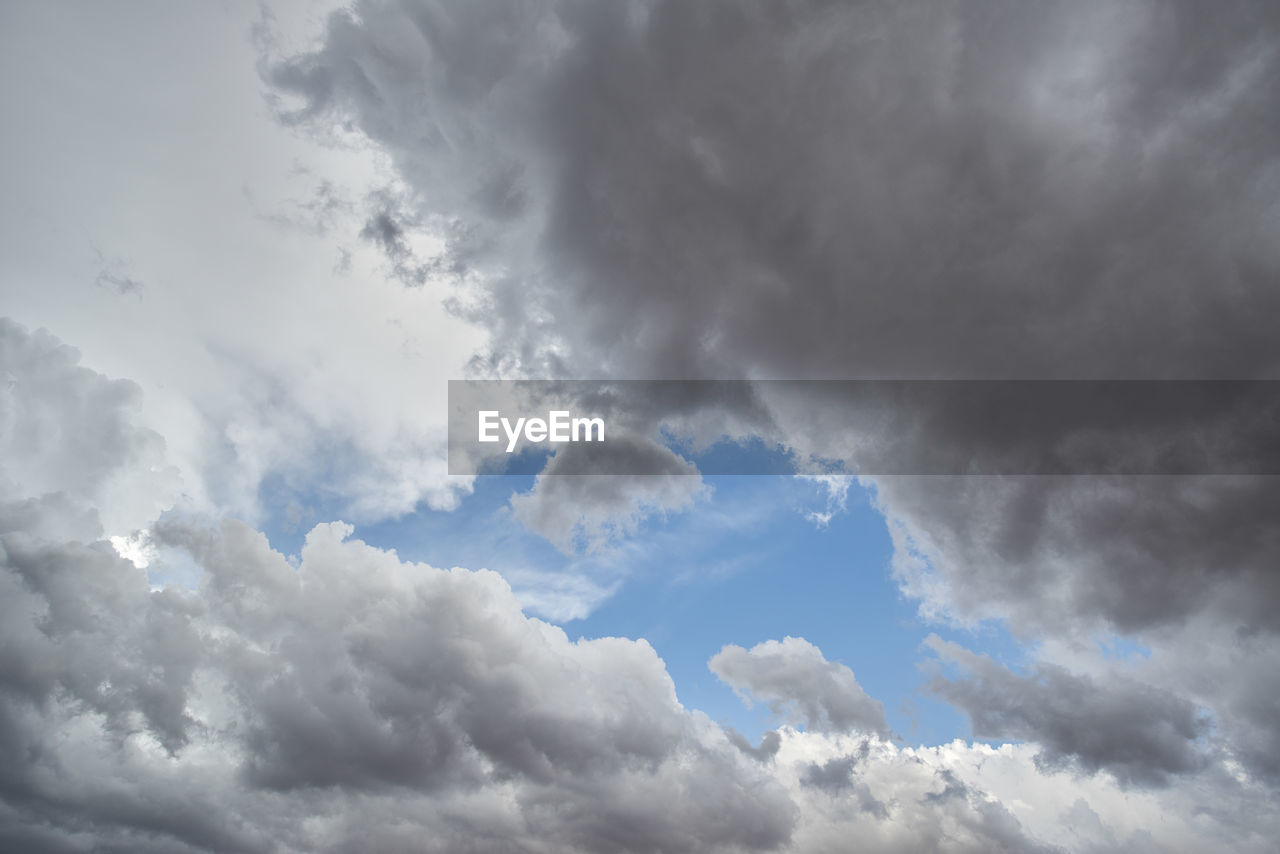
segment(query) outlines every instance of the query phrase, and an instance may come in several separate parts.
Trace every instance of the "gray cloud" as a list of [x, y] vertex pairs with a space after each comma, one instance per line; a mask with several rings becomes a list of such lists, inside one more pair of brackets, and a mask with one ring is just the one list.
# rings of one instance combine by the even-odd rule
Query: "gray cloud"
[[[529, 492], [513, 496], [510, 503], [515, 518], [568, 553], [597, 551], [621, 537], [634, 533], [647, 517], [683, 510], [708, 492], [695, 467], [665, 447], [646, 438], [612, 434], [606, 451], [587, 444], [566, 444], [553, 455]], [[632, 476], [590, 473], [599, 469], [609, 470], [620, 456], [633, 460], [635, 469], [650, 470], [652, 474]], [[573, 474], [560, 474], [565, 467]]]
[[438, 281], [462, 272], [448, 263], [448, 255], [433, 259], [423, 258], [410, 244], [409, 233], [401, 221], [412, 220], [412, 214], [405, 210], [405, 200], [388, 187], [370, 194], [367, 203], [367, 218], [359, 236], [379, 249], [389, 264], [391, 276], [407, 287], [423, 287], [430, 279]]
[[1148, 685], [1116, 679], [1100, 685], [1087, 676], [1076, 675], [1057, 665], [1039, 664], [1027, 675], [1017, 674], [991, 660], [933, 636], [926, 643], [944, 660], [966, 670], [969, 678], [954, 680], [938, 675], [930, 681], [931, 690], [969, 713], [976, 737], [1035, 740], [1044, 748], [1036, 762], [1050, 771], [1074, 767], [1090, 772], [1105, 768], [1123, 784], [1167, 784], [1169, 776], [1203, 769], [1208, 758], [1197, 742], [1208, 733], [1209, 721], [1188, 700]]
[[802, 785], [818, 788], [834, 794], [843, 795], [847, 792], [851, 792], [861, 811], [881, 820], [887, 820], [890, 816], [887, 804], [875, 798], [866, 782], [855, 779], [855, 770], [858, 763], [867, 757], [865, 749], [861, 753], [829, 760], [823, 764], [813, 763], [802, 779]]
[[709, 662], [710, 669], [745, 699], [757, 699], [767, 703], [775, 714], [796, 713], [815, 731], [837, 731], [853, 729], [885, 736], [888, 732], [882, 704], [869, 697], [857, 682], [853, 672], [846, 665], [827, 661], [817, 647], [802, 638], [786, 637], [782, 641], [768, 640], [748, 649], [734, 645], [726, 645]]
[[855, 780], [859, 764], [865, 764], [870, 754], [870, 742], [864, 740], [857, 751], [844, 756], [836, 757], [821, 763], [811, 763], [801, 780], [803, 785], [815, 787], [831, 792], [841, 792], [848, 789], [855, 788], [862, 809], [883, 818], [888, 818], [888, 812], [884, 805], [872, 797], [865, 783]]
[[[45, 542], [7, 523], [2, 526], [5, 654], [0, 663], [0, 744], [5, 755], [4, 799], [19, 810], [6, 824], [33, 834], [42, 825], [85, 828], [96, 841], [198, 850], [267, 851], [286, 838], [290, 850], [345, 850], [359, 838], [382, 833], [361, 818], [365, 801], [404, 820], [418, 797], [443, 799], [419, 819], [448, 821], [455, 829], [439, 850], [484, 850], [495, 818], [502, 822], [501, 845], [521, 847], [520, 839], [565, 850], [615, 851], [771, 848], [786, 840], [792, 820], [786, 794], [756, 774], [722, 734], [699, 725], [680, 708], [661, 662], [647, 643], [610, 639], [572, 644], [557, 628], [523, 617], [511, 591], [497, 575], [401, 564], [394, 556], [341, 540], [350, 528], [319, 526], [309, 537], [296, 571], [253, 530], [231, 521], [211, 530], [169, 521], [156, 530], [157, 542], [189, 549], [204, 571], [198, 593], [150, 592], [144, 575], [103, 544]], [[326, 814], [312, 831], [282, 825]], [[744, 799], [737, 785], [754, 778], [755, 794]], [[511, 798], [504, 810], [485, 802]]]
[[[439, 800], [421, 819], [421, 833], [437, 819], [456, 828], [439, 850], [481, 850], [497, 819], [503, 846], [537, 842], [566, 850], [677, 850], [775, 847], [786, 840], [792, 820], [785, 792], [759, 776], [722, 735], [697, 725], [679, 706], [662, 664], [647, 643], [612, 639], [571, 644], [560, 630], [521, 615], [516, 600], [498, 575], [400, 564], [393, 556], [341, 540], [350, 529], [324, 525], [311, 533], [296, 571], [254, 531], [233, 522], [211, 531], [168, 523], [156, 533], [162, 543], [189, 548], [204, 569], [199, 594], [149, 593], [143, 574], [104, 547], [25, 542], [22, 534], [3, 535], [7, 654], [2, 669], [6, 801], [23, 806], [18, 825], [67, 824], [78, 814], [97, 839], [171, 839], [194, 850], [274, 851], [267, 839], [287, 840], [290, 850], [347, 850], [349, 840], [378, 831], [362, 818], [363, 803], [405, 821], [421, 797]], [[311, 830], [281, 825], [327, 813], [329, 817]], [[743, 799], [737, 785], [754, 778], [757, 794]], [[171, 775], [188, 768], [185, 782]]]
[[[556, 319], [553, 338], [635, 376], [735, 375], [753, 369], [774, 376], [1252, 376], [1276, 366], [1277, 351], [1264, 321], [1277, 254], [1259, 229], [1274, 198], [1267, 132], [1277, 109], [1265, 94], [1278, 15], [1255, 5], [1211, 14], [1195, 5], [978, 3], [909, 11], [894, 4], [715, 4], [694, 10], [662, 1], [625, 9], [542, 3], [512, 15], [500, 4], [369, 4], [330, 19], [323, 49], [275, 67], [273, 83], [306, 99], [295, 120], [355, 122], [397, 159], [407, 179], [432, 193], [426, 208], [465, 217], [503, 252], [528, 250], [526, 235], [537, 232], [541, 274], [493, 278], [495, 342], [526, 342], [547, 330], [522, 310], [538, 303]], [[485, 187], [515, 186], [520, 206], [494, 205]]]
[[756, 746], [751, 745], [750, 741], [743, 735], [730, 727], [725, 727], [726, 735], [733, 744], [748, 755], [760, 761], [767, 761], [777, 754], [781, 744], [781, 736], [777, 730], [766, 731], [761, 737], [760, 744]]
[[905, 548], [897, 569], [908, 589], [935, 605], [944, 602], [962, 617], [1007, 616], [1020, 632], [1070, 634], [1079, 627], [1107, 626], [1130, 632], [1175, 625], [1198, 613], [1212, 614], [1227, 632], [1277, 629], [1274, 604], [1280, 601], [1280, 587], [1272, 570], [1280, 536], [1273, 521], [1280, 506], [1280, 478], [1243, 476], [1144, 477], [878, 478], [875, 486], [880, 500], [893, 512], [901, 542], [909, 544], [926, 563], [910, 561]]

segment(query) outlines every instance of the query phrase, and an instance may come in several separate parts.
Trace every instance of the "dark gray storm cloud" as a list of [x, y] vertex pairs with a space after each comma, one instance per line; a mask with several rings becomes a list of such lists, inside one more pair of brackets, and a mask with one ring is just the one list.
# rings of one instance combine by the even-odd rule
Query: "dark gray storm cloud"
[[[1276, 307], [1276, 250], [1267, 230], [1275, 195], [1275, 37], [1279, 15], [1265, 3], [1210, 10], [1193, 3], [940, 3], [908, 8], [892, 3], [537, 4], [514, 11], [504, 3], [363, 3], [331, 19], [322, 49], [276, 66], [271, 81], [305, 101], [292, 120], [352, 121], [396, 157], [425, 210], [466, 217], [495, 252], [528, 251], [536, 266], [492, 278], [488, 320], [499, 333], [495, 345], [525, 356], [551, 340], [567, 342], [571, 357], [597, 356], [608, 373], [644, 376], [713, 376], [1248, 377], [1275, 371], [1278, 351], [1266, 319]], [[549, 354], [522, 367], [539, 372], [564, 368]], [[530, 323], [531, 305], [547, 317]]]
[[[580, 4], [548, 2], [512, 8], [502, 3], [364, 2], [330, 19], [318, 49], [274, 62], [268, 82], [293, 102], [283, 119], [311, 128], [351, 123], [391, 156], [414, 195], [419, 228], [445, 218], [468, 227], [451, 231], [449, 257], [472, 272], [477, 286], [456, 307], [492, 330], [484, 371], [508, 376], [714, 378], [1272, 378], [1279, 376], [1280, 248], [1275, 222], [1280, 195], [1280, 10], [1274, 4], [1173, 2], [697, 3]], [[1275, 478], [877, 479], [875, 488], [898, 543], [896, 570], [904, 588], [939, 619], [1005, 618], [1023, 635], [1073, 640], [1097, 631], [1128, 633], [1187, 658], [1160, 673], [1169, 692], [1200, 699], [1193, 667], [1261, 632], [1273, 645], [1280, 598]], [[1238, 687], [1209, 698], [1221, 720], [1250, 720], [1226, 746], [1257, 772], [1275, 766], [1256, 746], [1277, 741], [1250, 694]], [[780, 403], [771, 418], [801, 450], [841, 457], [862, 438], [812, 429], [813, 412]], [[1053, 700], [1035, 691], [1023, 698], [1018, 724], [1028, 738], [1055, 740]], [[1123, 743], [1102, 738], [1092, 768], [1123, 760]], [[967, 426], [946, 421], [929, 426], [941, 446]], [[1108, 702], [1103, 688], [1080, 702]]]

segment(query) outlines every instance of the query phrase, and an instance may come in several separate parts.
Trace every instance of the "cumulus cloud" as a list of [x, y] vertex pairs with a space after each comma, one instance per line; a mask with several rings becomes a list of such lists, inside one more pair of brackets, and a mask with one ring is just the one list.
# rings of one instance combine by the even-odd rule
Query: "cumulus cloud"
[[1280, 494], [1280, 480], [1265, 476], [878, 478], [877, 495], [893, 513], [900, 547], [897, 570], [907, 589], [934, 607], [946, 606], [960, 618], [1007, 616], [1020, 631], [1065, 634], [1106, 624], [1122, 631], [1155, 630], [1206, 612], [1233, 630], [1273, 630], [1280, 589], [1271, 571], [1280, 535], [1272, 521]]
[[[1095, 757], [1081, 768], [1114, 761], [1121, 769], [1136, 759], [1125, 748], [1172, 736], [1154, 776], [1199, 767], [1187, 738], [1203, 737], [1263, 777], [1275, 780], [1274, 752], [1280, 727], [1259, 699], [1275, 686], [1268, 673], [1280, 650], [1275, 641], [1275, 604], [1280, 598], [1273, 566], [1280, 543], [1273, 519], [1279, 484], [1274, 477], [1225, 476], [1098, 478], [880, 478], [875, 487], [889, 514], [896, 547], [894, 571], [905, 591], [920, 598], [925, 614], [965, 624], [993, 618], [1004, 618], [1020, 637], [1048, 639], [1060, 653], [1114, 631], [1135, 639], [1151, 651], [1137, 674], [1120, 675], [1105, 669], [1092, 674], [1073, 715], [1096, 715], [1114, 731], [1091, 736]], [[1000, 726], [1046, 742], [1067, 738], [1042, 682], [1020, 679], [1019, 698], [1046, 700], [1045, 708], [1016, 710]], [[1116, 704], [1141, 703], [1144, 695], [1154, 703], [1144, 737], [1130, 731]], [[966, 707], [987, 708], [977, 685], [952, 685], [946, 695]], [[1077, 653], [1065, 653], [1055, 663], [1077, 672], [1086, 664]], [[1209, 709], [1217, 725], [1201, 733], [1194, 707]], [[1155, 690], [1137, 692], [1128, 679], [1134, 676]], [[1061, 672], [1064, 687], [1076, 678]]]
[[[3, 533], [6, 655], [0, 660], [5, 802], [0, 825], [5, 842], [36, 852], [84, 847], [149, 851], [344, 851], [373, 846], [416, 851], [789, 851], [806, 854], [844, 850], [853, 837], [869, 851], [1039, 850], [1083, 832], [1066, 807], [1083, 799], [1103, 811], [1092, 833], [1126, 839], [1150, 826], [1159, 834], [1153, 845], [1210, 848], [1213, 839], [1234, 838], [1240, 850], [1267, 850], [1261, 835], [1276, 827], [1275, 808], [1260, 792], [1243, 790], [1194, 821], [1156, 820], [1168, 805], [1136, 793], [1117, 811], [1115, 793], [1102, 783], [1061, 776], [1049, 787], [1035, 768], [1033, 747], [903, 749], [878, 739], [782, 729], [766, 741], [767, 765], [748, 756], [704, 716], [681, 708], [661, 661], [645, 642], [613, 638], [571, 641], [561, 630], [523, 615], [506, 584], [495, 573], [433, 569], [351, 540], [346, 524], [324, 524], [311, 531], [296, 569], [247, 526], [229, 521], [214, 529], [167, 523], [156, 537], [191, 550], [204, 571], [199, 590], [150, 592], [141, 573], [100, 543], [92, 548]], [[1174, 791], [1177, 801], [1204, 807], [1203, 790]]]
[[817, 647], [802, 638], [788, 636], [781, 641], [769, 640], [748, 649], [734, 645], [726, 645], [709, 662], [710, 669], [745, 699], [757, 699], [767, 703], [776, 715], [793, 711], [812, 729], [818, 731], [840, 731], [853, 729], [888, 736], [882, 704], [868, 696], [857, 682], [852, 670], [840, 663], [827, 661]]
[[[1075, 800], [1106, 806], [1114, 796], [1104, 785], [1062, 778], [1060, 788], [1045, 790], [1028, 750], [954, 746], [915, 752], [878, 740], [782, 729], [766, 742], [767, 764], [749, 757], [709, 720], [680, 706], [661, 661], [645, 642], [613, 638], [572, 641], [559, 629], [523, 615], [506, 584], [495, 573], [433, 569], [349, 539], [350, 526], [327, 523], [310, 532], [297, 569], [242, 523], [210, 528], [166, 523], [156, 537], [191, 550], [204, 570], [199, 590], [150, 592], [140, 571], [108, 550], [3, 534], [7, 654], [1, 659], [5, 804], [0, 821], [5, 841], [31, 851], [75, 850], [79, 846], [147, 851], [342, 851], [371, 847], [422, 851], [839, 851], [853, 838], [870, 851], [1047, 850], [1045, 837], [1069, 838], [1073, 825], [1056, 819]], [[1103, 831], [1124, 838], [1150, 821], [1164, 840], [1236, 838], [1250, 851], [1249, 834], [1275, 825], [1274, 809], [1249, 792], [1228, 810], [1177, 828], [1152, 819], [1161, 806], [1143, 798], [1098, 820]], [[1239, 827], [1231, 810], [1255, 810]], [[1033, 803], [1015, 815], [1003, 802]]]
[[[18, 826], [72, 825], [74, 815], [86, 816], [97, 839], [170, 841], [199, 850], [339, 850], [361, 837], [389, 846], [403, 829], [377, 829], [384, 814], [426, 832], [443, 820], [454, 830], [428, 844], [429, 850], [486, 850], [486, 838], [539, 850], [700, 850], [772, 848], [787, 839], [793, 819], [784, 790], [764, 779], [710, 722], [681, 709], [661, 662], [645, 642], [618, 639], [572, 642], [559, 629], [523, 616], [509, 588], [496, 574], [411, 565], [346, 538], [349, 526], [323, 525], [311, 532], [296, 571], [255, 532], [235, 522], [210, 531], [169, 523], [155, 534], [164, 544], [188, 547], [204, 570], [198, 593], [151, 593], [141, 573], [105, 547], [30, 541], [21, 534], [5, 534], [6, 646], [4, 709], [8, 800], [20, 806]], [[161, 823], [155, 813], [186, 801], [190, 805]], [[190, 807], [197, 795], [207, 804], [198, 818]]]

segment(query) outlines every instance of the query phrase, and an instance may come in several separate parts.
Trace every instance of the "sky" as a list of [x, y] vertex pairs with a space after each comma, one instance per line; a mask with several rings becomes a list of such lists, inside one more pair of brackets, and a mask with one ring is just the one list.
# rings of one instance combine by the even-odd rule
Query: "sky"
[[[1051, 381], [1280, 380], [1280, 12], [1269, 3], [334, 0], [11, 2], [0, 6], [0, 849], [26, 852], [946, 852], [1271, 851], [1280, 823], [1280, 481], [1237, 463], [1274, 433], [1275, 405], [1135, 414], [1118, 405], [1090, 429], [1078, 398]], [[619, 402], [626, 417], [609, 455], [557, 449], [519, 476], [449, 474], [448, 380], [769, 380], [757, 398], [702, 405], [638, 387]], [[869, 419], [822, 385], [789, 380], [1035, 380], [1036, 413], [949, 382], [915, 422]], [[1190, 423], [1201, 470], [1141, 473], [924, 474], [978, 452], [1018, 464], [1052, 458], [1085, 466], [1102, 452], [1157, 472], [1178, 448], [1170, 436]], [[723, 455], [765, 461], [780, 448], [796, 458], [836, 461], [858, 476], [724, 474]], [[879, 474], [869, 461], [902, 452], [922, 473]]]

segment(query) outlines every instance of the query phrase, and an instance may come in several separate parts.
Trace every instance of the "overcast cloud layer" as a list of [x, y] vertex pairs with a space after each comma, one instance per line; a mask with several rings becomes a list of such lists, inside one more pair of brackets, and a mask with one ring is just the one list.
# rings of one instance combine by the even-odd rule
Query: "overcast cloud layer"
[[[153, 79], [211, 19], [140, 4], [110, 50], [97, 46], [94, 6], [5, 9], [6, 35], [7, 107], [31, 118], [14, 131], [15, 163], [90, 164], [36, 180], [16, 168], [4, 266], [16, 320], [0, 324], [0, 848], [28, 851], [775, 851], [1272, 850], [1280, 769], [1280, 483], [1264, 477], [865, 477], [894, 540], [893, 578], [929, 621], [1007, 626], [1036, 659], [1016, 668], [934, 637], [922, 649], [929, 690], [968, 714], [978, 742], [906, 747], [850, 668], [798, 636], [725, 646], [708, 667], [742, 696], [774, 709], [778, 725], [756, 744], [681, 704], [662, 660], [644, 639], [580, 639], [527, 614], [499, 574], [411, 563], [352, 538], [351, 526], [296, 507], [307, 541], [293, 564], [250, 525], [272, 497], [320, 491], [348, 520], [388, 519], [422, 505], [450, 509], [471, 484], [444, 476], [443, 403], [422, 390], [427, 376], [605, 378], [1280, 378], [1280, 100], [1280, 9], [1268, 3], [1130, 2], [533, 2], [366, 1], [309, 22], [312, 43], [267, 14], [240, 51], [208, 60], [209, 73], [260, 74], [270, 115], [225, 136], [218, 105], [181, 133], [176, 156], [137, 143], [169, 132], [168, 108], [206, 90], [170, 91]], [[559, 457], [510, 505], [512, 516], [568, 553], [599, 550], [640, 533], [648, 515], [696, 511], [708, 494], [692, 465], [645, 432], [678, 408], [658, 399], [625, 444], [663, 474], [629, 479], [556, 476]], [[233, 143], [267, 173], [325, 174], [282, 215], [278, 201], [243, 229], [245, 186], [211, 173], [195, 198], [171, 198], [170, 184]], [[734, 430], [785, 438], [799, 453], [854, 460], [857, 442], [784, 393], [741, 410]], [[98, 208], [98, 224], [123, 211], [166, 211], [120, 227], [84, 271], [31, 260], [58, 257], [75, 224], [45, 228], [49, 210]], [[66, 51], [120, 90], [70, 125], [56, 106], [88, 84], [35, 59], [66, 30]], [[203, 213], [204, 252], [173, 245], [136, 265], [117, 250], [169, 220]], [[81, 366], [79, 353], [25, 318], [58, 318], [97, 359]], [[267, 142], [269, 131], [315, 145], [305, 164]], [[196, 584], [158, 586], [126, 554], [156, 575], [190, 573]], [[64, 283], [83, 279], [96, 290], [75, 309]], [[965, 424], [931, 424], [939, 445]], [[850, 483], [829, 481], [836, 514]], [[112, 64], [145, 49], [151, 66]], [[27, 97], [25, 65], [43, 69]]]

